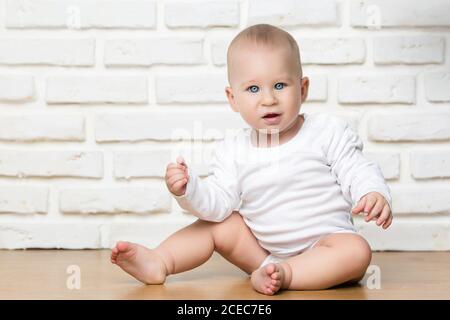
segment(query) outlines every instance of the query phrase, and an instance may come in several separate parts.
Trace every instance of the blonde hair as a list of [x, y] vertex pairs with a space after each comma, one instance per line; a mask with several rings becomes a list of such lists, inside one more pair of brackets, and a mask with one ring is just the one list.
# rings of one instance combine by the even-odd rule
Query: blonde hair
[[231, 42], [228, 48], [227, 55], [228, 75], [228, 79], [230, 82], [230, 67], [232, 63], [231, 54], [235, 48], [239, 46], [240, 43], [251, 43], [251, 44], [267, 46], [272, 48], [286, 45], [289, 45], [292, 51], [294, 58], [298, 64], [300, 76], [302, 76], [301, 59], [298, 45], [292, 35], [285, 31], [277, 27], [267, 24], [258, 24], [249, 27], [243, 30], [235, 36], [235, 37]]

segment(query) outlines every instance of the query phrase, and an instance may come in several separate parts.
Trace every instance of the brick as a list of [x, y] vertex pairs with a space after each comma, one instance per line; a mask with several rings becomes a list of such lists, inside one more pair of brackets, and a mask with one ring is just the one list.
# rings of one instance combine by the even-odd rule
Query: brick
[[364, 63], [366, 55], [366, 48], [365, 41], [360, 38], [297, 38], [296, 40], [299, 45], [301, 56], [302, 64], [360, 64]]
[[441, 178], [446, 178], [450, 177], [450, 151], [418, 151], [410, 153], [410, 164], [411, 172], [412, 176], [416, 179]]
[[146, 39], [118, 39], [106, 41], [105, 48], [105, 65], [110, 66], [148, 66], [156, 64], [201, 64], [205, 62], [203, 55], [203, 40], [200, 38], [158, 38], [152, 39], [148, 38]]
[[190, 2], [173, 1], [165, 3], [165, 21], [167, 26], [171, 28], [190, 27], [204, 28], [211, 27], [235, 27], [239, 25], [239, 20], [240, 16], [239, 9], [239, 3], [236, 1], [200, 1]]
[[387, 37], [379, 37], [374, 39], [374, 63], [379, 64], [430, 64], [434, 63], [439, 64], [444, 62], [445, 45], [445, 41], [443, 37], [431, 36], [389, 36]]
[[135, 151], [137, 152], [122, 151], [114, 153], [114, 171], [115, 177], [120, 179], [143, 178], [153, 177], [164, 178], [167, 165], [171, 162], [175, 162], [178, 155], [183, 156], [189, 169], [194, 171], [201, 176], [206, 176], [209, 172], [209, 164], [211, 160], [211, 156], [212, 148], [207, 143], [199, 142], [194, 143], [189, 143], [179, 148], [175, 147], [169, 148], [161, 148], [149, 151]]
[[[31, 214], [40, 214], [47, 213], [48, 207], [48, 188], [44, 187], [26, 186], [2, 185], [0, 188], [0, 213], [8, 213]], [[2, 221], [2, 226], [5, 224]]]
[[0, 116], [0, 140], [5, 141], [19, 141], [23, 142], [40, 141], [83, 141], [85, 138], [84, 117], [80, 116], [50, 115], [51, 114], [43, 115], [38, 115], [4, 116]]
[[135, 152], [123, 151], [114, 153], [114, 174], [116, 178], [126, 179], [148, 177], [155, 177], [164, 178], [166, 166], [172, 161], [170, 150], [158, 149], [158, 150]]
[[130, 213], [142, 214], [160, 212], [170, 212], [171, 206], [171, 198], [168, 191], [161, 186], [160, 188], [144, 187], [125, 187], [103, 188], [80, 188], [62, 189], [60, 192], [60, 211], [64, 213], [75, 213], [79, 214], [90, 213], [109, 213], [113, 214]]
[[398, 153], [378, 152], [364, 152], [365, 156], [369, 159], [375, 162], [379, 165], [386, 180], [397, 179], [400, 177], [400, 156]]
[[425, 88], [425, 94], [428, 101], [433, 102], [450, 102], [450, 72], [438, 72], [432, 73], [425, 74], [424, 78]]
[[420, 214], [424, 215], [437, 214], [450, 214], [450, 199], [447, 194], [450, 194], [450, 188], [445, 186], [430, 186], [408, 185], [397, 186], [392, 187], [391, 189], [393, 201], [392, 205], [394, 213], [403, 215], [410, 214], [418, 215]]
[[0, 175], [7, 176], [15, 176], [20, 178], [27, 177], [69, 177], [92, 178], [101, 178], [103, 174], [102, 152], [66, 151], [30, 151], [0, 150]]
[[164, 219], [157, 219], [157, 217], [152, 217], [152, 220], [147, 222], [114, 222], [110, 224], [110, 228], [104, 237], [109, 249], [119, 241], [125, 239], [132, 242], [138, 243], [147, 247], [152, 248], [156, 247], [168, 237], [172, 234], [197, 220], [191, 217], [187, 218], [180, 218], [164, 217]]
[[415, 101], [415, 78], [411, 76], [398, 76], [393, 75], [389, 76], [378, 76], [340, 77], [338, 85], [338, 99], [340, 103], [392, 103], [413, 104]]
[[437, 141], [450, 139], [450, 113], [438, 112], [417, 112], [413, 113], [396, 114], [382, 115], [375, 115], [370, 117], [368, 123], [369, 139], [377, 141]]
[[[238, 114], [231, 111], [222, 112], [204, 112], [200, 117], [197, 113], [189, 112], [181, 112], [155, 112], [148, 114], [105, 114], [99, 115], [95, 118], [96, 138], [97, 142], [141, 141], [148, 140], [161, 141], [198, 140], [210, 140], [223, 138], [225, 134], [238, 128], [248, 127]], [[170, 119], [171, 126], [167, 126], [167, 119]]]
[[307, 75], [310, 81], [310, 85], [308, 91], [308, 96], [305, 102], [323, 102], [327, 101], [328, 97], [328, 87], [327, 76], [323, 75], [312, 75], [310, 76], [305, 74], [306, 77]]
[[394, 1], [378, 0], [352, 0], [351, 5], [351, 25], [357, 27], [366, 27], [371, 26], [371, 20], [376, 19], [375, 23], [382, 27], [423, 27], [446, 26], [450, 26], [450, 3], [446, 0], [430, 0], [426, 1], [416, 0], [398, 0]]
[[9, 65], [39, 65], [62, 66], [93, 66], [95, 62], [95, 39], [36, 39], [2, 39], [0, 42], [0, 64]]
[[386, 230], [379, 227], [373, 222], [367, 223], [360, 219], [355, 219], [355, 224], [360, 233], [369, 243], [373, 250], [421, 251], [450, 250], [450, 222], [448, 218], [433, 217], [431, 220], [429, 217], [405, 217], [394, 218], [392, 225]]
[[81, 104], [96, 103], [148, 103], [148, 83], [146, 77], [138, 76], [54, 76], [47, 79], [47, 85], [46, 100], [48, 104], [65, 103], [77, 103]]
[[211, 59], [214, 65], [221, 66], [223, 66], [227, 64], [227, 53], [228, 47], [232, 40], [232, 38], [230, 37], [218, 37], [210, 40], [211, 55]]
[[23, 102], [31, 100], [35, 95], [35, 90], [34, 81], [33, 77], [24, 75], [0, 75], [0, 102]]
[[76, 222], [68, 222], [54, 221], [50, 222], [34, 221], [32, 223], [28, 222], [2, 222], [0, 229], [1, 248], [7, 249], [43, 248], [48, 249], [54, 248], [57, 249], [99, 249], [101, 244], [100, 231], [100, 223]]
[[198, 74], [196, 75], [181, 75], [177, 76], [173, 75], [160, 75], [156, 77], [156, 96], [157, 102], [162, 104], [169, 103], [223, 103], [227, 102], [225, 91], [227, 84], [226, 74]]
[[30, 2], [11, 0], [6, 1], [6, 18], [5, 23], [7, 28], [14, 28], [18, 29], [29, 28], [66, 28], [70, 29], [107, 28], [154, 29], [156, 26], [156, 4], [154, 1], [140, 0], [102, 0], [93, 2], [89, 0], [34, 0]]
[[249, 0], [249, 13], [248, 20], [250, 25], [261, 23], [267, 23], [282, 26], [336, 26], [340, 25], [339, 18], [339, 9], [338, 2], [333, 0], [304, 0], [300, 2], [295, 0], [282, 0], [278, 1], [264, 0]]

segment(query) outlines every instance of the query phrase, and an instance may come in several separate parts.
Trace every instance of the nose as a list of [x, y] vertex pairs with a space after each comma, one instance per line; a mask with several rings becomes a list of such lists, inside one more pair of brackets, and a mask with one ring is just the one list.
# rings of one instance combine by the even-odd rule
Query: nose
[[265, 92], [263, 92], [262, 98], [261, 105], [265, 106], [269, 106], [273, 105], [277, 103], [277, 100], [273, 90], [265, 90]]

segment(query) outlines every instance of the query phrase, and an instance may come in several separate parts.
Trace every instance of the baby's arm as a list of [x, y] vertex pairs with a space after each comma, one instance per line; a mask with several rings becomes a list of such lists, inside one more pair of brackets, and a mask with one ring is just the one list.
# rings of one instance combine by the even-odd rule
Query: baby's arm
[[386, 183], [378, 164], [367, 159], [362, 155], [363, 144], [360, 138], [349, 125], [340, 120], [331, 126], [335, 129], [327, 147], [327, 157], [332, 173], [336, 178], [346, 198], [351, 200], [354, 207], [352, 212], [356, 214], [362, 212], [368, 212], [366, 219], [367, 222], [378, 217], [377, 224], [387, 228], [390, 224], [392, 220], [391, 205], [391, 197], [389, 188]]
[[166, 175], [166, 182], [169, 189], [181, 207], [203, 220], [216, 222], [220, 222], [227, 218], [239, 204], [240, 198], [237, 186], [237, 181], [232, 162], [232, 156], [230, 152], [225, 149], [225, 144], [223, 141], [215, 148], [212, 163], [212, 168], [213, 174], [204, 179], [200, 179], [197, 174], [190, 169], [181, 157], [178, 160], [178, 172], [175, 168], [176, 164], [170, 163], [167, 168]]

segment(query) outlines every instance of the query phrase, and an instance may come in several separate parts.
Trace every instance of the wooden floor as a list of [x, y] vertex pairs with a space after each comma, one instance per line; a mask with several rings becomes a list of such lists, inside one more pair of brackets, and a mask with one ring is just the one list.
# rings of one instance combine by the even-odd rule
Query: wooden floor
[[[374, 252], [371, 265], [379, 266], [381, 289], [369, 289], [367, 283], [374, 285], [375, 273], [368, 274], [358, 285], [347, 286], [320, 291], [284, 291], [271, 297], [258, 294], [252, 289], [247, 275], [218, 255], [214, 255], [206, 264], [194, 270], [181, 274], [170, 276], [164, 285], [145, 286], [109, 262], [109, 250], [22, 250], [18, 251], [0, 250], [0, 299], [212, 299], [422, 299], [450, 299], [450, 252]], [[71, 265], [80, 266], [81, 289], [68, 289], [67, 279], [73, 275], [66, 272]]]

